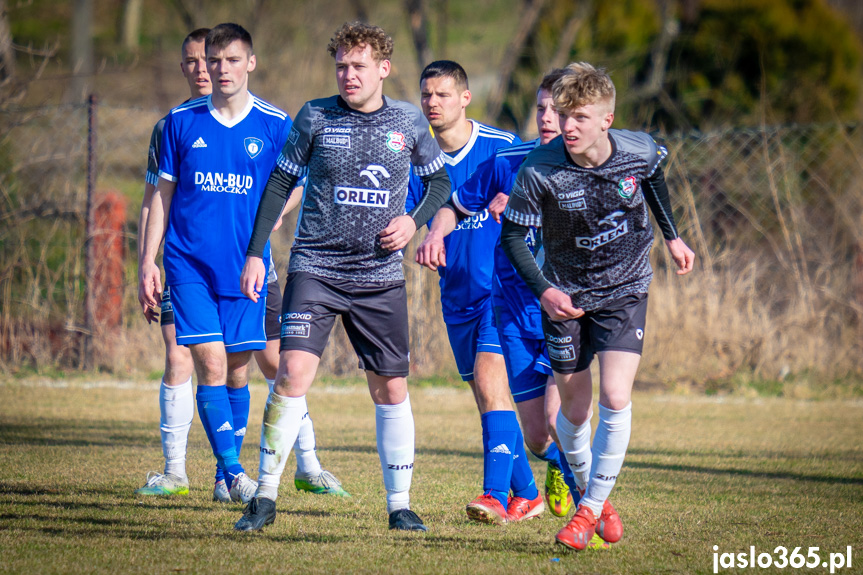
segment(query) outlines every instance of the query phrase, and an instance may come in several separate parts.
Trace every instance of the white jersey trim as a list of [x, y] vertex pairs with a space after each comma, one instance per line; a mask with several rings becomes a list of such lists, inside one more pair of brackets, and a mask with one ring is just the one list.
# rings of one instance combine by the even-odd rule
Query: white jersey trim
[[161, 170], [159, 172], [159, 177], [163, 179], [167, 180], [171, 182], [177, 182], [178, 178]]
[[471, 151], [479, 134], [481, 123], [472, 120], [468, 120], [471, 122], [471, 134], [467, 142], [457, 156], [453, 157], [445, 152], [443, 154], [446, 164], [454, 166], [461, 162]]
[[215, 108], [212, 103], [212, 95], [208, 96], [206, 102], [211, 116], [218, 122], [227, 128], [231, 128], [237, 125], [245, 119], [249, 114], [254, 106], [255, 98], [251, 93], [247, 92], [248, 99], [245, 107], [241, 113], [229, 120], [223, 117]]
[[458, 192], [456, 189], [451, 196], [453, 203], [460, 212], [469, 216], [474, 216], [479, 212], [472, 211], [467, 209], [459, 200], [458, 196]]

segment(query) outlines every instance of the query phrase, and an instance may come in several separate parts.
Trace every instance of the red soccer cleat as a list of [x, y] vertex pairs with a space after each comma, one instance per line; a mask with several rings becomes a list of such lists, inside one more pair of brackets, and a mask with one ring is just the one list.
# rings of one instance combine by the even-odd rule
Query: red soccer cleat
[[597, 521], [595, 531], [602, 539], [608, 543], [616, 543], [621, 539], [623, 532], [623, 525], [620, 517], [610, 502], [610, 500], [605, 500], [602, 511]]
[[497, 498], [487, 494], [484, 494], [479, 496], [466, 506], [466, 512], [469, 518], [474, 521], [491, 524], [505, 524], [507, 521], [507, 512]]
[[509, 498], [507, 509], [507, 522], [516, 522], [536, 517], [543, 513], [545, 506], [542, 495], [538, 495], [535, 499], [531, 500], [520, 497], [513, 497]]
[[556, 541], [560, 544], [577, 551], [582, 551], [587, 547], [594, 535], [597, 522], [592, 510], [588, 507], [580, 504], [575, 514], [568, 524], [556, 534]]

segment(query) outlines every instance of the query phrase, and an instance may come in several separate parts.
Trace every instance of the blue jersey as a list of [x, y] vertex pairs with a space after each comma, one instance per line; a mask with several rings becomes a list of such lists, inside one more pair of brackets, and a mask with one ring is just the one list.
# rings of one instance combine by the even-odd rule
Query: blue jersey
[[[170, 207], [163, 259], [167, 284], [204, 283], [220, 295], [242, 297], [239, 280], [258, 205], [268, 178], [291, 127], [291, 120], [286, 113], [249, 93], [249, 103], [241, 114], [229, 121], [225, 119], [213, 108], [210, 96], [195, 99], [171, 110], [164, 128], [159, 165], [159, 177], [178, 183]], [[270, 260], [270, 249], [268, 243], [262, 256], [266, 266]]]
[[[543, 339], [539, 302], [517, 273], [502, 250], [498, 239], [494, 252], [494, 274], [492, 284], [492, 305], [500, 309], [498, 315], [504, 322], [497, 327], [505, 334], [521, 337]], [[460, 211], [473, 217], [486, 208], [491, 200], [499, 193], [509, 194], [520, 166], [526, 157], [539, 143], [538, 139], [499, 151], [491, 158], [482, 163], [473, 175], [453, 193], [452, 201]], [[531, 228], [524, 240], [535, 255], [537, 229]]]
[[[491, 303], [493, 263], [489, 256], [499, 239], [501, 227], [484, 209], [471, 217], [460, 222], [456, 229], [444, 239], [447, 257], [447, 267], [439, 267], [441, 300], [444, 322], [450, 324], [467, 322], [483, 313]], [[472, 120], [472, 132], [467, 144], [453, 156], [444, 153], [445, 165], [454, 191], [468, 180], [481, 163], [500, 149], [507, 148], [521, 141], [516, 135], [487, 126]], [[419, 178], [411, 178], [409, 209], [417, 202], [422, 192], [422, 185]]]

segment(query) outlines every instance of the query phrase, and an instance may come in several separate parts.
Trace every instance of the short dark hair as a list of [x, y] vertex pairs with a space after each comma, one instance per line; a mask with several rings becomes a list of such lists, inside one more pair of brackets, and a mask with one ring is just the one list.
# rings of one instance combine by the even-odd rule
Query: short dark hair
[[181, 47], [181, 51], [185, 49], [188, 43], [193, 42], [200, 42], [205, 41], [206, 37], [210, 31], [210, 28], [198, 28], [187, 35], [182, 43]]
[[216, 26], [206, 35], [205, 44], [205, 50], [208, 52], [211, 47], [217, 49], [223, 49], [235, 41], [239, 40], [246, 45], [249, 54], [252, 54], [253, 50], [252, 38], [248, 31], [238, 24], [232, 23], [223, 23]]
[[566, 68], [554, 68], [545, 75], [542, 79], [537, 92], [544, 90], [551, 93], [553, 86], [558, 79], [568, 72]]
[[467, 73], [461, 65], [456, 62], [449, 60], [438, 60], [427, 65], [421, 74], [420, 79], [420, 84], [425, 80], [429, 78], [448, 77], [452, 78], [456, 86], [463, 91], [469, 89]]
[[380, 27], [359, 22], [344, 23], [336, 32], [327, 47], [328, 53], [335, 58], [339, 48], [343, 48], [344, 52], [348, 52], [356, 47], [368, 45], [371, 49], [373, 57], [377, 63], [391, 59], [394, 45], [392, 38]]

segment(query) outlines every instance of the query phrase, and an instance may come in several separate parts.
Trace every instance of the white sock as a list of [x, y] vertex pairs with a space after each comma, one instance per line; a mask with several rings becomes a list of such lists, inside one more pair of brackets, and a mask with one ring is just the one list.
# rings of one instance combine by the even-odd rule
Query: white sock
[[376, 424], [377, 446], [383, 474], [383, 479], [387, 494], [387, 513], [402, 509], [409, 508], [409, 492], [411, 484], [414, 461], [415, 426], [408, 396], [402, 403], [395, 405], [376, 405]]
[[165, 462], [165, 469], [164, 473], [179, 477], [187, 477], [185, 465], [188, 436], [194, 414], [194, 408], [195, 402], [191, 376], [187, 381], [177, 386], [167, 386], [163, 378], [161, 383], [159, 396], [161, 441]]
[[259, 475], [256, 496], [263, 497], [276, 501], [280, 479], [282, 474], [292, 446], [296, 440], [303, 416], [307, 411], [306, 400], [305, 396], [294, 398], [280, 396], [273, 392], [269, 396], [266, 404], [261, 432]]
[[594, 515], [598, 518], [620, 472], [631, 435], [631, 401], [626, 407], [618, 411], [610, 410], [599, 403], [599, 422], [593, 444], [593, 454], [592, 471], [587, 491], [581, 502], [594, 510]]
[[[322, 472], [322, 468], [316, 454], [316, 441], [313, 423], [308, 412], [304, 416], [300, 427], [298, 436], [293, 448], [296, 457], [297, 469], [297, 474], [308, 478], [317, 476]], [[269, 388], [271, 394], [276, 380], [265, 378]]]
[[569, 421], [560, 410], [556, 421], [558, 437], [561, 443], [560, 448], [564, 453], [575, 480], [577, 487], [583, 492], [587, 488], [590, 475], [592, 458], [590, 441], [591, 431], [590, 419], [578, 426]]

